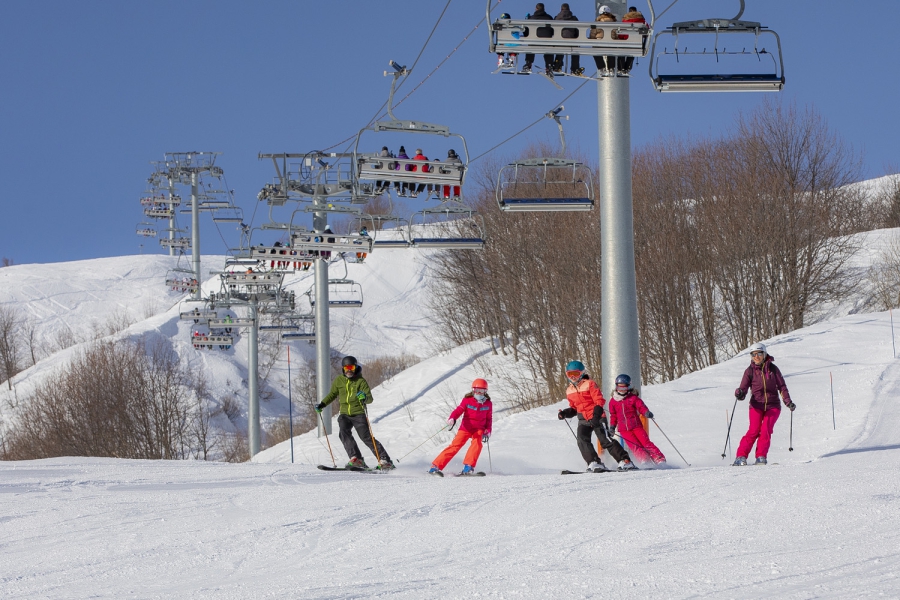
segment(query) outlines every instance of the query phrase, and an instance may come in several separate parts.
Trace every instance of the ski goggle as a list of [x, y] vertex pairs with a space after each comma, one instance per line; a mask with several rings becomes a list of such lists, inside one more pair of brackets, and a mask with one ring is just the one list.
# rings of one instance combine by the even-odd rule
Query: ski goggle
[[616, 384], [617, 391], [618, 390], [622, 390], [627, 391], [629, 388], [629, 386], [625, 384]]
[[760, 357], [764, 356], [765, 353], [762, 351], [753, 351], [749, 354], [751, 354], [751, 357]]
[[575, 370], [569, 370], [571, 371], [566, 371], [566, 375], [568, 379], [573, 380], [580, 379], [583, 373], [583, 371]]
[[472, 389], [474, 395], [486, 395], [487, 393], [487, 389], [485, 388], [473, 388], [473, 391]]
[[344, 373], [351, 373], [355, 371], [356, 367], [355, 365], [345, 365], [347, 366], [343, 366], [343, 369]]

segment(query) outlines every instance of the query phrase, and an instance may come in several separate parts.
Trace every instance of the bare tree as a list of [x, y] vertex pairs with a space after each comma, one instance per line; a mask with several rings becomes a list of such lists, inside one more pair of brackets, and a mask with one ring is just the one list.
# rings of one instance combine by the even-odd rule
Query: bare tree
[[20, 324], [22, 320], [21, 311], [11, 305], [0, 305], [0, 381], [6, 381], [9, 389], [12, 390], [12, 378], [21, 371], [20, 358], [21, 329]]

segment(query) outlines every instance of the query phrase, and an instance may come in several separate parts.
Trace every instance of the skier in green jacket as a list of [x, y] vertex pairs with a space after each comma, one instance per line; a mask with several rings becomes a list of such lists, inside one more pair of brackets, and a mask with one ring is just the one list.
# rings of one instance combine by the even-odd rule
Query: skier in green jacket
[[372, 403], [373, 399], [368, 382], [361, 376], [361, 367], [354, 356], [347, 356], [342, 359], [342, 375], [338, 375], [332, 383], [331, 390], [321, 402], [314, 407], [319, 413], [338, 397], [340, 406], [340, 414], [338, 418], [339, 437], [350, 459], [347, 468], [368, 468], [363, 459], [359, 448], [352, 434], [354, 428], [363, 443], [371, 450], [378, 460], [378, 468], [383, 470], [395, 468], [382, 444], [373, 438], [365, 405]]

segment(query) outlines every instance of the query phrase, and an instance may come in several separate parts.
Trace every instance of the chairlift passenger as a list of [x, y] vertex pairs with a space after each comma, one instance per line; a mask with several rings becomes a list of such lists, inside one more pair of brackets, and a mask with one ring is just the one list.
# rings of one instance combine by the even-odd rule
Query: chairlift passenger
[[[362, 263], [367, 256], [367, 252], [357, 252], [356, 255], [357, 263]], [[369, 234], [367, 228], [364, 226], [360, 229], [359, 234], [360, 236], [368, 238]]]
[[[600, 56], [593, 56], [599, 74], [606, 75], [615, 70], [616, 66], [616, 57]], [[615, 15], [613, 15], [609, 6], [604, 5], [599, 8], [599, 14], [595, 21], [599, 22], [617, 22]], [[604, 30], [599, 28], [593, 28], [589, 34], [589, 39], [602, 39], [604, 35]]]
[[[578, 19], [571, 11], [568, 3], [562, 3], [560, 11], [555, 18], [555, 20], [562, 21], [578, 21]], [[580, 55], [576, 54], [572, 54], [570, 63], [571, 73], [573, 75], [579, 76], [584, 73], [584, 69], [580, 67]], [[553, 72], [562, 74], [565, 55], [559, 54], [554, 57]], [[570, 39], [579, 37], [577, 28], [567, 28], [563, 27], [561, 33], [560, 37]]]
[[[407, 184], [404, 182], [395, 182], [395, 189], [399, 197], [407, 197]], [[397, 159], [409, 159], [404, 146], [401, 145], [398, 151]], [[400, 170], [400, 165], [398, 161], [395, 165], [395, 170]], [[410, 171], [412, 166], [406, 165], [404, 170]]]
[[[517, 53], [497, 53], [498, 59], [498, 69], [507, 69], [514, 68], [517, 55]], [[499, 18], [501, 20], [510, 20], [511, 16], [507, 13], [502, 13]]]
[[[444, 185], [442, 188], [442, 199], [451, 199], [451, 186], [452, 188], [452, 199], [459, 199], [460, 195], [460, 186], [454, 186]], [[449, 149], [446, 161], [448, 163], [457, 164], [461, 164], [461, 160], [454, 149]]]
[[[534, 14], [526, 14], [526, 19], [530, 20], [547, 21], [551, 21], [554, 19], [545, 11], [544, 4], [539, 2], [536, 5]], [[541, 38], [552, 37], [552, 29], [548, 24], [537, 28], [536, 37]], [[525, 63], [522, 70], [523, 73], [530, 73], [535, 56], [534, 54], [526, 54], [525, 59]], [[554, 54], [544, 54], [545, 68], [548, 74], [552, 72], [552, 68], [555, 58]]]
[[[432, 184], [417, 184], [415, 190], [411, 191], [411, 197], [417, 197], [419, 193], [425, 191], [427, 186], [428, 193], [430, 194], [432, 190]], [[416, 153], [413, 158], [413, 160], [426, 161], [430, 160], [423, 153], [422, 149], [416, 149]], [[432, 170], [433, 168], [426, 163], [421, 166], [421, 172], [426, 174]], [[413, 171], [417, 171], [419, 167], [415, 165], [410, 165]]]

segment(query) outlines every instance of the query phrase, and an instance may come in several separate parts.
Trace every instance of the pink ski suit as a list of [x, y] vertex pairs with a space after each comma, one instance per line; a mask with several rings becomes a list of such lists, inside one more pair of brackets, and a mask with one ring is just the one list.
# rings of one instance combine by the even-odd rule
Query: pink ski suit
[[641, 462], [651, 461], [657, 464], [664, 462], [665, 457], [655, 444], [651, 442], [638, 415], [646, 415], [649, 411], [642, 399], [629, 389], [627, 393], [623, 395], [614, 390], [610, 396], [608, 406], [610, 428], [617, 428], [619, 434], [627, 443], [635, 459]]
[[738, 391], [751, 393], [749, 421], [749, 428], [739, 445], [736, 456], [741, 457], [748, 457], [754, 443], [756, 443], [756, 457], [767, 457], [775, 424], [780, 415], [781, 409], [778, 396], [780, 391], [782, 401], [788, 406], [791, 402], [790, 395], [780, 370], [775, 366], [773, 357], [767, 354], [761, 365], [751, 364], [744, 372]]
[[483, 445], [482, 436], [491, 433], [492, 423], [492, 404], [489, 395], [482, 404], [476, 400], [470, 391], [464, 397], [458, 407], [451, 412], [449, 419], [458, 419], [462, 414], [462, 420], [457, 433], [450, 445], [438, 455], [432, 464], [441, 471], [447, 465], [469, 439], [473, 440], [464, 458], [464, 464], [474, 468], [480, 455]]

